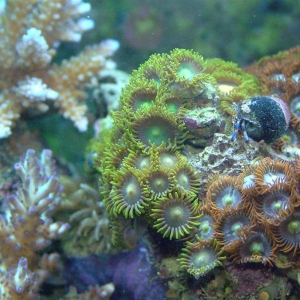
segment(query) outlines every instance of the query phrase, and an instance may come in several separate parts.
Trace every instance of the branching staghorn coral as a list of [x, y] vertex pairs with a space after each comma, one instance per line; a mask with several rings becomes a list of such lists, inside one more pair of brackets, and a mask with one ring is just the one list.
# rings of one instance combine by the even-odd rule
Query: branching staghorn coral
[[117, 110], [119, 106], [119, 101], [122, 90], [129, 81], [129, 74], [125, 72], [118, 70], [104, 70], [99, 73], [99, 80], [101, 84], [99, 82], [99, 88], [94, 89], [93, 94], [93, 99], [97, 105], [97, 109], [102, 113], [101, 105], [105, 104], [106, 108], [104, 111], [107, 111], [107, 115], [103, 118], [100, 114], [100, 118], [97, 119], [94, 124], [95, 137], [97, 137], [103, 130], [112, 128], [113, 124], [113, 120], [111, 112]]
[[50, 244], [52, 240], [58, 238], [69, 229], [69, 224], [60, 222], [54, 222], [50, 217], [60, 200], [60, 194], [63, 188], [58, 182], [51, 157], [52, 154], [50, 150], [43, 150], [40, 159], [36, 158], [34, 150], [27, 150], [25, 157], [15, 164], [15, 170], [21, 180], [15, 193], [7, 196], [3, 202], [1, 209], [2, 213], [0, 217], [0, 242], [1, 246], [0, 253], [0, 299], [36, 299], [38, 291], [39, 284], [47, 277], [49, 270], [54, 269], [58, 264], [58, 254], [54, 253], [42, 257], [36, 252], [41, 250]]
[[26, 109], [37, 112], [42, 113], [48, 110], [51, 101], [54, 105], [65, 118], [70, 119], [80, 131], [86, 131], [88, 122], [86, 116], [87, 106], [81, 102], [87, 96], [83, 90], [87, 85], [91, 85], [100, 70], [111, 69], [115, 68], [115, 63], [108, 58], [118, 49], [118, 42], [114, 40], [106, 40], [97, 45], [86, 48], [79, 56], [63, 61], [61, 65], [51, 65], [52, 60], [56, 53], [56, 49], [60, 41], [78, 42], [83, 32], [93, 27], [93, 21], [80, 16], [90, 10], [90, 4], [77, 0], [64, 0], [45, 1], [37, 0], [21, 1], [7, 0], [0, 14], [0, 37], [1, 41], [0, 50], [0, 112], [1, 116], [0, 125], [0, 138], [5, 138], [11, 134], [11, 128]]

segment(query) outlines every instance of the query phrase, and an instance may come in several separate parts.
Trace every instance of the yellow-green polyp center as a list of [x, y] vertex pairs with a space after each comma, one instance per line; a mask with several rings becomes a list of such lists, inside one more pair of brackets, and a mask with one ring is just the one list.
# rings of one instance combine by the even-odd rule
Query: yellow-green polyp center
[[150, 187], [153, 193], [162, 193], [166, 191], [169, 187], [169, 180], [165, 174], [163, 173], [154, 173], [150, 179], [149, 184], [150, 182]]
[[158, 126], [152, 126], [151, 130], [150, 128], [150, 133], [154, 139], [159, 138], [163, 132], [162, 128], [161, 128]]
[[144, 170], [149, 168], [150, 166], [150, 157], [146, 156], [142, 156], [138, 158], [136, 162], [136, 167], [140, 170]]
[[133, 104], [134, 110], [137, 110], [141, 108], [146, 109], [152, 106], [155, 100], [156, 94], [152, 94], [148, 93], [150, 94], [141, 94], [136, 96], [136, 99], [134, 99]]
[[173, 208], [170, 214], [170, 216], [171, 216], [173, 220], [179, 220], [183, 218], [184, 214], [184, 212], [181, 207], [176, 207], [174, 208]]
[[225, 93], [226, 94], [231, 92], [237, 85], [229, 83], [220, 83], [218, 86], [221, 92]]
[[211, 227], [209, 223], [207, 222], [202, 222], [204, 223], [200, 225], [201, 230], [204, 234], [208, 233], [211, 229]]
[[264, 247], [262, 243], [258, 242], [253, 242], [250, 247], [250, 251], [252, 254], [253, 255], [262, 255], [264, 252]]
[[140, 200], [141, 196], [141, 191], [140, 186], [138, 181], [135, 177], [131, 177], [124, 183], [123, 190], [123, 196], [125, 201], [129, 204], [134, 204]]
[[299, 234], [300, 230], [300, 222], [295, 220], [293, 221], [291, 221], [288, 225], [288, 229], [290, 233], [295, 234]]
[[152, 118], [145, 120], [142, 124], [138, 125], [139, 136], [143, 143], [148, 146], [150, 144], [148, 143], [154, 144], [157, 146], [161, 145], [163, 142], [167, 143], [169, 139], [171, 142], [175, 140], [175, 129], [173, 125], [169, 122], [168, 121], [161, 118]]
[[213, 250], [208, 248], [202, 248], [197, 252], [193, 254], [191, 258], [191, 262], [193, 265], [195, 269], [200, 269], [206, 267], [208, 267], [214, 263], [216, 259], [216, 256]]
[[235, 234], [236, 233], [242, 228], [243, 224], [244, 223], [238, 222], [232, 225], [232, 230]]
[[176, 165], [177, 161], [176, 155], [175, 157], [173, 154], [166, 153], [162, 153], [159, 158], [160, 163], [165, 167], [168, 168], [170, 168]]
[[173, 202], [175, 203], [171, 203], [166, 207], [165, 212], [165, 219], [168, 226], [176, 228], [185, 224], [188, 222], [190, 216], [190, 212], [188, 207], [185, 205], [181, 203]]
[[280, 211], [282, 206], [282, 202], [281, 201], [277, 201], [273, 203], [273, 207], [275, 211]]
[[152, 106], [153, 102], [154, 101], [148, 100], [144, 100], [146, 101], [138, 101], [140, 102], [136, 103], [136, 107], [137, 109], [142, 108], [146, 109]]
[[166, 101], [166, 105], [168, 110], [173, 113], [177, 113], [180, 107], [180, 104], [178, 100], [176, 99], [174, 100], [170, 100]]
[[176, 179], [179, 186], [186, 190], [188, 190], [190, 186], [190, 182], [189, 177], [184, 170], [180, 170], [176, 176]]
[[179, 69], [178, 72], [178, 76], [185, 79], [191, 80], [196, 74], [195, 70], [194, 70], [189, 66], [185, 64], [182, 64]]
[[227, 206], [227, 205], [231, 206], [234, 202], [233, 197], [231, 196], [226, 196], [223, 200], [224, 205]]
[[207, 261], [209, 261], [209, 255], [206, 253], [201, 253], [201, 255], [197, 255], [196, 259], [195, 260], [195, 265], [196, 267], [200, 267], [206, 264]]
[[237, 205], [240, 203], [241, 199], [241, 192], [237, 189], [232, 186], [228, 186], [224, 188], [216, 195], [216, 205], [220, 208], [222, 208], [228, 206], [232, 206]]
[[196, 60], [193, 58], [189, 59], [183, 59], [180, 63], [180, 65], [178, 71], [178, 76], [183, 79], [190, 80], [191, 80], [198, 74], [200, 74], [203, 69], [201, 62], [196, 59]]

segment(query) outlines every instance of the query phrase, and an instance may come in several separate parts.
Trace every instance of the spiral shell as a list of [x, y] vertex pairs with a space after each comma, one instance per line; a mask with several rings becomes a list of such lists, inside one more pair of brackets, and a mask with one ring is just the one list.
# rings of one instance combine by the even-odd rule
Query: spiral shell
[[239, 105], [239, 109], [238, 116], [245, 121], [245, 125], [248, 136], [254, 140], [258, 142], [264, 140], [267, 144], [275, 141], [287, 130], [290, 119], [290, 113], [287, 105], [281, 100], [277, 98], [269, 96], [258, 96], [252, 98], [241, 101]]

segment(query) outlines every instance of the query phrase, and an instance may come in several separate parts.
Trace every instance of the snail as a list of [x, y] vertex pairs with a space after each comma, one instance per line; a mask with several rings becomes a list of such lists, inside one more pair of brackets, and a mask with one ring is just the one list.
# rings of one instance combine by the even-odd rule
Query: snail
[[255, 141], [260, 142], [258, 141], [264, 140], [268, 144], [276, 140], [287, 130], [290, 119], [290, 113], [287, 104], [280, 99], [272, 96], [257, 96], [242, 101], [238, 104], [235, 104], [237, 113], [233, 121], [234, 127], [234, 131], [231, 136], [230, 141], [233, 142], [238, 134], [242, 134], [246, 143], [249, 143], [249, 137]]

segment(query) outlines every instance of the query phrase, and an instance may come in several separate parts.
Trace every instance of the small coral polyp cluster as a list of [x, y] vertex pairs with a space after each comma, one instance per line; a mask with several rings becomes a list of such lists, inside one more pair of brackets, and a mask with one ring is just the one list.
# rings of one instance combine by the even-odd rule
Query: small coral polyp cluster
[[181, 265], [197, 278], [205, 274], [220, 263], [225, 257], [236, 263], [261, 263], [265, 265], [274, 265], [280, 268], [288, 268], [296, 264], [298, 259], [297, 255], [300, 245], [300, 220], [298, 187], [300, 159], [298, 159], [292, 163], [272, 160], [266, 157], [255, 166], [248, 167], [237, 177], [221, 176], [209, 184], [205, 200], [199, 203], [198, 212], [202, 215], [198, 220], [200, 224], [190, 236], [190, 241], [188, 241], [179, 258]]
[[189, 160], [191, 151], [197, 152], [211, 144], [214, 134], [222, 132], [235, 113], [232, 103], [238, 103], [262, 93], [260, 83], [254, 76], [244, 72], [234, 64], [217, 59], [204, 60], [200, 55], [192, 51], [176, 49], [169, 54], [154, 55], [137, 70], [133, 72], [129, 83], [123, 91], [120, 100], [119, 110], [113, 114], [114, 126], [110, 131], [103, 132], [101, 137], [90, 144], [88, 162], [100, 175], [101, 193], [112, 224], [112, 241], [117, 248], [133, 248], [148, 227], [150, 234], [160, 234], [162, 239], [178, 240], [182, 248], [177, 258], [183, 269], [197, 278], [204, 275], [227, 259], [237, 263], [252, 262], [259, 262], [263, 264], [275, 264], [279, 267], [290, 267], [294, 261], [289, 259], [287, 252], [296, 253], [300, 242], [300, 220], [298, 210], [298, 199], [296, 183], [300, 174], [300, 160], [293, 163], [281, 162], [265, 159], [258, 164], [247, 168], [239, 175], [234, 177], [226, 175], [209, 180], [205, 197], [199, 191], [204, 189], [198, 172]]

